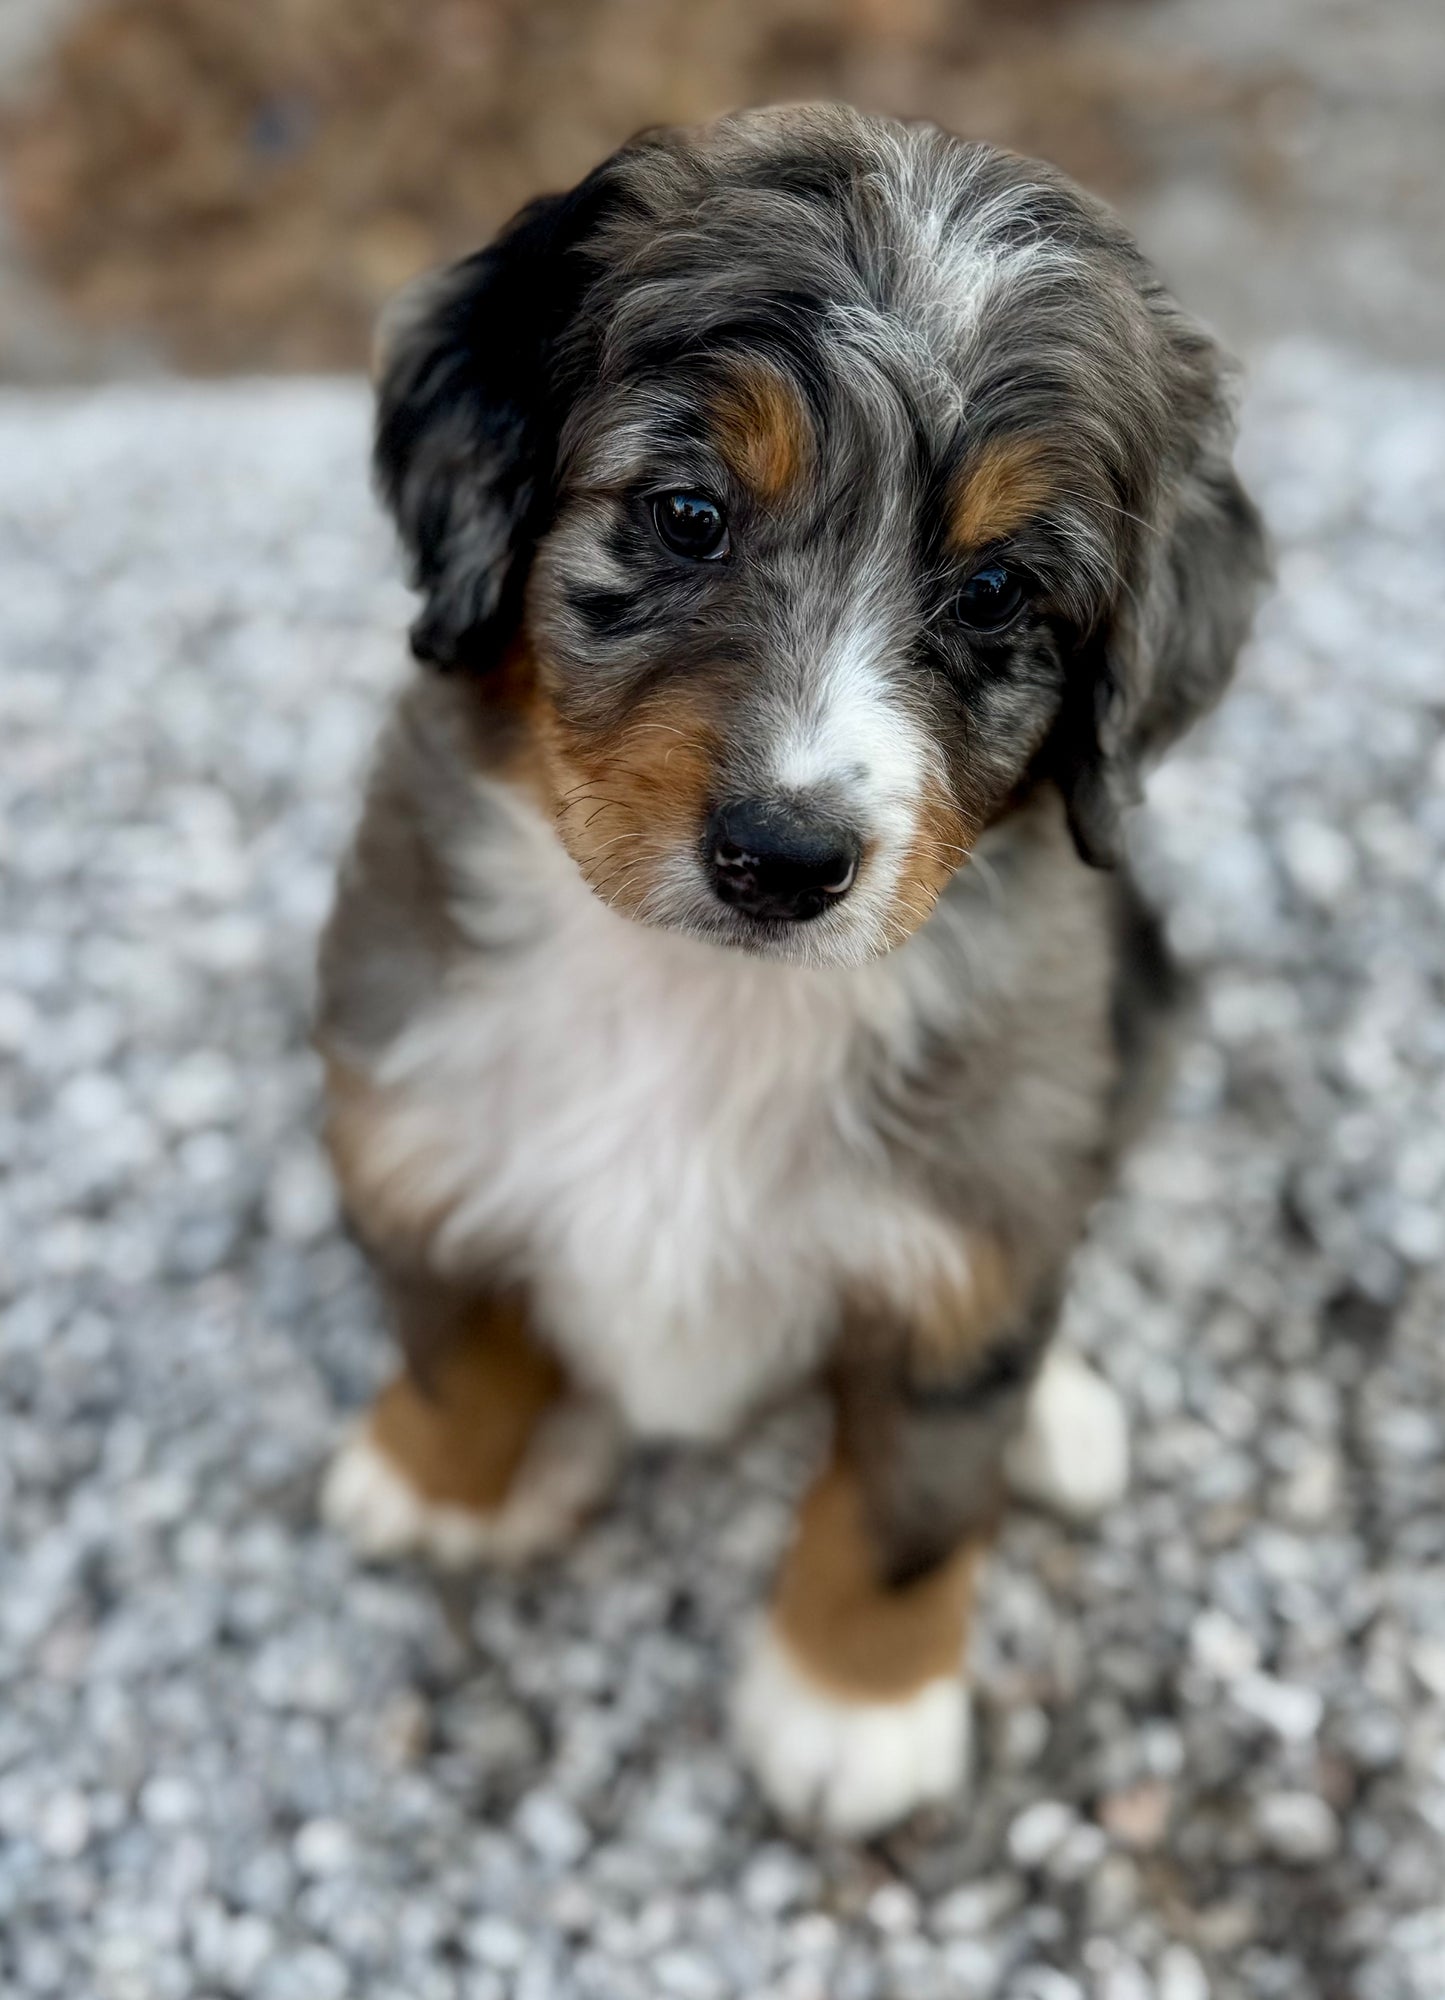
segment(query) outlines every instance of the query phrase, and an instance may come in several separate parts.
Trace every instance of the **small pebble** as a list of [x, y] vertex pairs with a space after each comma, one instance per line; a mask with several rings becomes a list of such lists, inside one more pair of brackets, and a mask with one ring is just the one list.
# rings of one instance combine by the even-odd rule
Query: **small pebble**
[[1230, 1697], [1236, 1707], [1274, 1731], [1283, 1740], [1296, 1743], [1308, 1741], [1318, 1732], [1324, 1710], [1323, 1698], [1315, 1688], [1288, 1683], [1263, 1674], [1252, 1673], [1241, 1676], [1230, 1685]]
[[92, 1830], [91, 1803], [77, 1790], [63, 1790], [50, 1799], [42, 1811], [37, 1832], [38, 1842], [48, 1855], [57, 1860], [73, 1860], [83, 1852], [90, 1841]]
[[650, 1968], [656, 1991], [679, 2000], [725, 2000], [729, 1987], [719, 1970], [697, 1952], [675, 1949], [662, 1953], [651, 1961]]
[[1277, 1858], [1290, 1863], [1303, 1865], [1328, 1859], [1339, 1848], [1340, 1832], [1338, 1820], [1325, 1801], [1315, 1794], [1301, 1791], [1268, 1794], [1257, 1803], [1254, 1821], [1265, 1845]]
[[316, 1818], [299, 1827], [293, 1843], [293, 1855], [302, 1874], [314, 1877], [326, 1877], [344, 1874], [352, 1868], [355, 1858], [355, 1840], [350, 1828], [342, 1822], [332, 1818]]
[[517, 1829], [539, 1858], [553, 1866], [564, 1867], [576, 1863], [591, 1843], [587, 1828], [573, 1809], [556, 1794], [543, 1790], [528, 1793], [519, 1806], [515, 1818]]
[[1200, 1613], [1195, 1619], [1190, 1632], [1191, 1651], [1199, 1666], [1222, 1680], [1230, 1680], [1254, 1671], [1259, 1665], [1259, 1647], [1254, 1637], [1225, 1612], [1212, 1607]]
[[815, 1891], [817, 1878], [815, 1869], [791, 1848], [773, 1844], [763, 1847], [748, 1863], [738, 1884], [742, 1900], [751, 1911], [763, 1917], [775, 1917], [795, 1908]]
[[515, 1970], [524, 1960], [527, 1950], [527, 1938], [519, 1927], [504, 1917], [486, 1914], [468, 1926], [464, 1942], [469, 1955], [482, 1964], [504, 1972]]
[[1210, 2000], [1210, 1984], [1203, 1967], [1194, 1952], [1184, 1945], [1171, 1944], [1161, 1954], [1157, 1970], [1157, 2000]]
[[159, 1830], [169, 1830], [188, 1825], [198, 1817], [202, 1808], [202, 1798], [197, 1788], [189, 1779], [177, 1776], [156, 1776], [147, 1781], [140, 1793], [138, 1802], [141, 1816], [149, 1826]]
[[1167, 1830], [1174, 1797], [1173, 1786], [1158, 1780], [1147, 1780], [1103, 1798], [1098, 1809], [1100, 1822], [1111, 1837], [1127, 1848], [1148, 1851], [1159, 1846]]
[[995, 1929], [1013, 1914], [1023, 1900], [1024, 1890], [1017, 1878], [1010, 1876], [995, 1876], [957, 1888], [935, 1904], [930, 1913], [931, 1927], [941, 1935], [971, 1935]]
[[1008, 1832], [1008, 1851], [1016, 1866], [1027, 1870], [1038, 1868], [1051, 1856], [1078, 1823], [1078, 1815], [1072, 1806], [1060, 1801], [1040, 1800], [1013, 1819]]
[[898, 1936], [911, 1934], [918, 1928], [920, 1913], [918, 1898], [905, 1884], [887, 1883], [874, 1892], [867, 1903], [867, 1915], [874, 1927], [887, 1935]]

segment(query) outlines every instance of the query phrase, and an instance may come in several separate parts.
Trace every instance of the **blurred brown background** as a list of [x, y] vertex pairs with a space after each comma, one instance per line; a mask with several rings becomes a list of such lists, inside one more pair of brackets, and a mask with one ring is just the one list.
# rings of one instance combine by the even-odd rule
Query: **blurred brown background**
[[1445, 35], [1440, 0], [1113, 0], [596, 0], [10, 0], [0, 20], [0, 187], [6, 209], [0, 375], [35, 381], [174, 365], [202, 372], [357, 367], [380, 301], [419, 269], [470, 248], [533, 192], [570, 182], [637, 127], [769, 99], [836, 95], [1049, 156], [1119, 203], [1178, 286], [1240, 346], [1301, 327], [1406, 360], [1438, 355], [1445, 302]]

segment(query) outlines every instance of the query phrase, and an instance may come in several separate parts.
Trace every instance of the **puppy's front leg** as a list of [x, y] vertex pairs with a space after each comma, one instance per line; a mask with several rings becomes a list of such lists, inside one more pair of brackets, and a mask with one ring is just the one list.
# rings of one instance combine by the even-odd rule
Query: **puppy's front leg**
[[889, 1309], [850, 1308], [835, 1374], [837, 1429], [832, 1460], [804, 1500], [795, 1538], [743, 1669], [734, 1710], [740, 1741], [771, 1801], [788, 1819], [851, 1838], [874, 1834], [921, 1804], [955, 1797], [967, 1775], [971, 1712], [962, 1667], [977, 1570], [1002, 1504], [1004, 1453], [1021, 1420], [1053, 1310], [1016, 1314], [1000, 1296], [988, 1301], [977, 1287], [913, 1322]]
[[521, 1300], [460, 1292], [431, 1280], [407, 1280], [388, 1287], [407, 1364], [343, 1445], [328, 1473], [322, 1496], [323, 1514], [368, 1558], [388, 1558], [418, 1552], [447, 1567], [527, 1560], [560, 1544], [605, 1490], [615, 1465], [619, 1431], [612, 1411], [569, 1388], [559, 1362], [531, 1337]]

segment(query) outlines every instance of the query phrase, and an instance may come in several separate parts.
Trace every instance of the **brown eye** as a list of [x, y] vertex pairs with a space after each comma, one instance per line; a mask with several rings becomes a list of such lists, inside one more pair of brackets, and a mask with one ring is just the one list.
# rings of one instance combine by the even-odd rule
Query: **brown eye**
[[955, 599], [953, 609], [955, 618], [968, 629], [983, 634], [999, 632], [1011, 622], [1022, 606], [1027, 595], [1027, 579], [1023, 573], [1011, 565], [999, 562], [985, 565], [968, 578]]
[[683, 491], [673, 491], [656, 496], [652, 503], [653, 522], [659, 537], [668, 548], [679, 555], [695, 561], [718, 560], [728, 551], [727, 521], [722, 509], [706, 495]]

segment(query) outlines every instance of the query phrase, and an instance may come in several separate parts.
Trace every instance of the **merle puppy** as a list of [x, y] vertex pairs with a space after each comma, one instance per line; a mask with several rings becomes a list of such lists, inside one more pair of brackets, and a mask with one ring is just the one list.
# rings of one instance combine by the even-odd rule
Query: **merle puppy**
[[326, 1507], [370, 1555], [421, 1549], [446, 1562], [527, 1557], [567, 1532], [607, 1483], [620, 1432], [717, 1437], [799, 1379], [821, 1374], [836, 1405], [835, 1437], [744, 1663], [735, 1710], [742, 1745], [769, 1797], [789, 1816], [863, 1834], [960, 1785], [968, 1750], [964, 1655], [973, 1585], [1005, 1482], [1082, 1514], [1123, 1491], [1127, 1457], [1117, 1401], [1077, 1358], [1048, 1352], [1069, 1256], [1139, 1107], [1171, 993], [1166, 958], [1120, 862], [1120, 819], [1154, 758], [1222, 691], [1263, 572], [1260, 526], [1234, 475], [1220, 358], [1105, 209], [1046, 167], [918, 126], [813, 106], [646, 134], [407, 298], [382, 334], [376, 464], [421, 592], [414, 675], [388, 728], [323, 948], [321, 1023], [332, 1150], [349, 1210], [391, 1298], [406, 1365], [333, 1466]]

